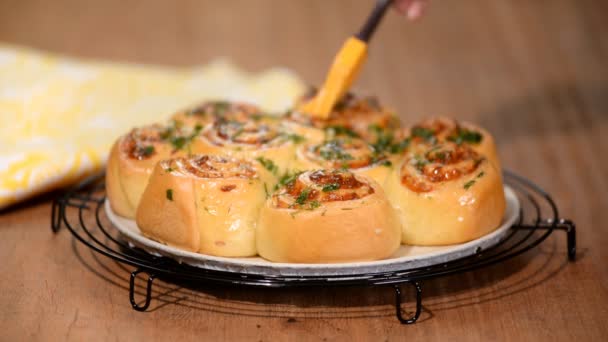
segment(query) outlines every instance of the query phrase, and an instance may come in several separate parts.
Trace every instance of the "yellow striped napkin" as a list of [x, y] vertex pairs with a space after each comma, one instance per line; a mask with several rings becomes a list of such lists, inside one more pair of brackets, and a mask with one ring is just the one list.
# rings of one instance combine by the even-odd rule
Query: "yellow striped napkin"
[[257, 104], [266, 110], [279, 112], [287, 108], [304, 90], [304, 86], [298, 77], [286, 69], [276, 68], [255, 74], [247, 74], [223, 59], [206, 65], [187, 68], [176, 68], [84, 61], [0, 44], [0, 209], [39, 193], [70, 184], [103, 168], [109, 150], [114, 140], [134, 126], [165, 120], [175, 111], [201, 101], [212, 99], [242, 100]]

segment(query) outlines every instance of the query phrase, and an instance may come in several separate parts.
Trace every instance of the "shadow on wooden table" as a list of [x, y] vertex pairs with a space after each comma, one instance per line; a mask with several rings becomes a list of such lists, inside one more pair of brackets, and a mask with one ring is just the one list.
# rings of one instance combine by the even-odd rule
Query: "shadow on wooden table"
[[[171, 283], [157, 279], [152, 287], [153, 299], [148, 312], [157, 311], [171, 305], [223, 314], [262, 317], [286, 318], [290, 323], [299, 318], [365, 318], [394, 316], [394, 290], [389, 286], [365, 287], [326, 287], [304, 288], [270, 289], [200, 284]], [[517, 294], [539, 285], [557, 275], [568, 264], [564, 246], [558, 249], [557, 244], [563, 245], [563, 236], [554, 233], [541, 247], [502, 264], [472, 272], [430, 280], [423, 282], [423, 304], [424, 310], [419, 323], [429, 319], [437, 312], [496, 300]], [[73, 251], [81, 263], [96, 276], [110, 284], [124, 290], [124, 305], [129, 307], [128, 292], [131, 269], [124, 265], [102, 257], [73, 240]], [[414, 310], [414, 295], [409, 286], [403, 286], [405, 302], [402, 309], [406, 312]], [[145, 282], [136, 281], [136, 297], [143, 301], [145, 294]]]

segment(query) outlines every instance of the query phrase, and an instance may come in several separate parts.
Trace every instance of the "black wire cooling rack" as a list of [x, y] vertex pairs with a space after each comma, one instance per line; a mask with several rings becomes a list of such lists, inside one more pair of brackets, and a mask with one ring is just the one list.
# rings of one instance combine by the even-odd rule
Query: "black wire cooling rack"
[[[94, 251], [119, 262], [134, 267], [130, 277], [129, 300], [134, 310], [141, 311], [147, 310], [151, 301], [153, 281], [158, 278], [171, 282], [192, 282], [196, 284], [226, 284], [239, 286], [281, 288], [292, 287], [341, 286], [391, 286], [395, 294], [395, 311], [397, 319], [403, 324], [415, 323], [422, 312], [422, 290], [421, 281], [454, 274], [466, 272], [497, 264], [526, 252], [536, 247], [556, 230], [566, 232], [568, 257], [572, 262], [576, 255], [576, 238], [575, 225], [572, 221], [560, 218], [558, 209], [551, 196], [529, 180], [510, 172], [504, 172], [505, 182], [516, 192], [521, 204], [519, 218], [505, 238], [496, 245], [484, 250], [478, 249], [474, 255], [460, 259], [418, 268], [399, 271], [328, 276], [269, 276], [211, 270], [179, 263], [169, 258], [151, 255], [140, 249], [130, 246], [107, 219], [103, 207], [105, 198], [103, 177], [97, 177], [67, 192], [54, 200], [52, 207], [51, 224], [53, 232], [57, 233], [64, 225], [78, 241]], [[415, 289], [416, 303], [415, 311], [409, 318], [403, 315], [401, 285], [410, 285]], [[142, 305], [138, 304], [135, 298], [135, 279], [141, 274], [147, 274], [146, 295]]]

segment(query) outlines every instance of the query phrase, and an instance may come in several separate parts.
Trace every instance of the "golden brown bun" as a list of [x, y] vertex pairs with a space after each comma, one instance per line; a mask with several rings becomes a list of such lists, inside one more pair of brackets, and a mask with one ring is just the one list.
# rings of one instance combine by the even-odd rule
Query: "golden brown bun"
[[242, 122], [232, 121], [224, 121], [205, 127], [200, 136], [193, 143], [193, 147], [198, 153], [211, 155], [226, 156], [248, 159], [263, 159], [271, 161], [276, 167], [275, 176], [287, 170], [294, 157], [296, 142], [291, 139], [289, 135], [279, 131], [279, 122], [248, 120]]
[[192, 178], [177, 172], [167, 172], [161, 165], [157, 164], [147, 186], [137, 209], [136, 222], [143, 234], [157, 241], [189, 251], [198, 252], [200, 248], [200, 232], [198, 228], [197, 206], [195, 202], [195, 191], [194, 182]]
[[143, 234], [163, 243], [190, 251], [219, 256], [234, 257], [252, 256], [256, 254], [255, 233], [259, 209], [265, 198], [265, 186], [260, 175], [266, 172], [256, 161], [248, 161], [225, 157], [199, 155], [186, 158], [180, 158], [163, 161], [157, 165], [142, 198], [137, 213], [137, 223]]
[[[406, 137], [411, 137], [411, 146], [415, 148], [419, 144], [426, 146], [448, 141], [456, 142], [467, 145], [480, 154], [484, 156], [501, 171], [501, 166], [494, 138], [488, 131], [474, 124], [445, 117], [434, 117], [422, 121], [405, 129], [402, 134]], [[415, 134], [416, 130], [422, 134]]]
[[356, 138], [349, 138], [341, 137], [335, 139], [316, 144], [304, 144], [299, 146], [296, 150], [296, 156], [295, 160], [292, 164], [291, 169], [300, 171], [322, 169], [347, 169], [352, 172], [372, 178], [381, 185], [384, 185], [385, 181], [392, 169], [394, 164], [397, 160], [397, 156], [394, 156], [376, 152], [373, 147], [363, 140]]
[[205, 126], [213, 123], [220, 119], [238, 120], [241, 121], [246, 120], [256, 115], [261, 115], [261, 109], [254, 105], [241, 102], [215, 101], [208, 101], [181, 111], [173, 115], [171, 119], [193, 127], [197, 125]]
[[[309, 263], [332, 263], [377, 260], [389, 257], [399, 248], [401, 231], [398, 220], [393, 209], [385, 197], [382, 188], [372, 179], [345, 171], [319, 171], [307, 171], [298, 176], [296, 180], [279, 190], [265, 202], [261, 210], [257, 236], [257, 247], [259, 255], [274, 262]], [[322, 190], [324, 180], [314, 180], [319, 173], [329, 177], [338, 174], [355, 179], [355, 183], [363, 184], [357, 189], [349, 189], [341, 188], [328, 193]], [[359, 193], [360, 198], [348, 199], [354, 193]], [[310, 189], [307, 196], [301, 195], [306, 188]], [[342, 199], [330, 200], [331, 196], [342, 197]], [[336, 184], [328, 177], [330, 184]], [[346, 180], [343, 184], [353, 184]], [[305, 201], [296, 201], [305, 197]]]
[[[332, 129], [336, 129], [344, 132], [336, 132], [339, 134], [347, 134], [351, 136], [357, 136], [369, 142], [376, 142], [376, 135], [373, 129], [379, 129], [385, 131], [392, 131], [400, 128], [400, 120], [394, 115], [392, 111], [380, 105], [379, 101], [374, 97], [362, 97], [347, 93], [335, 105], [327, 120], [315, 117], [296, 111], [289, 112], [284, 119], [293, 127], [298, 127], [299, 130], [304, 131], [307, 126], [309, 128], [305, 131], [312, 132], [310, 128], [315, 128], [323, 130]], [[308, 101], [315, 95], [316, 91], [312, 91], [297, 102], [295, 108], [298, 108], [300, 104]], [[310, 138], [311, 142], [320, 142], [317, 135], [310, 134]]]
[[174, 149], [170, 144], [160, 138], [166, 127], [159, 125], [152, 125], [132, 130], [129, 134], [119, 138], [113, 146], [109, 156], [106, 177], [106, 184], [107, 196], [115, 213], [123, 217], [134, 218], [136, 209], [154, 166], [158, 161], [171, 155], [183, 155], [184, 151]]
[[313, 143], [318, 143], [322, 142], [325, 138], [325, 130], [294, 120], [284, 120], [281, 124], [284, 130], [292, 134], [296, 134], [303, 137], [307, 141]]
[[389, 199], [398, 212], [403, 230], [402, 239], [403, 244], [420, 245], [445, 245], [463, 243], [480, 237], [494, 230], [500, 225], [505, 209], [505, 199], [500, 174], [495, 165], [466, 146], [456, 146], [450, 142], [427, 149], [424, 153], [417, 155], [410, 153], [388, 178], [385, 188]]

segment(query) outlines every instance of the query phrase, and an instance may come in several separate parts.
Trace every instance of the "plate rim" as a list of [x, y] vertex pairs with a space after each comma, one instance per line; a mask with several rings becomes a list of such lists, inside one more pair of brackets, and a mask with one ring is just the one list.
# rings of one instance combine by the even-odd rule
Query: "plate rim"
[[[436, 251], [424, 254], [395, 257], [380, 260], [342, 263], [277, 263], [266, 260], [258, 256], [246, 261], [242, 258], [221, 257], [187, 251], [155, 241], [143, 235], [134, 220], [121, 217], [112, 211], [108, 197], [104, 202], [104, 211], [109, 221], [130, 244], [141, 248], [151, 255], [164, 256], [197, 268], [209, 270], [270, 276], [276, 275], [289, 276], [336, 276], [353, 275], [374, 272], [383, 272], [406, 271], [414, 268], [430, 266], [438, 263], [429, 261], [443, 258], [443, 262], [453, 261], [473, 255], [476, 249], [480, 247], [485, 250], [499, 243], [504, 237], [519, 217], [520, 213], [520, 204], [519, 199], [511, 187], [504, 185], [506, 205], [504, 217], [499, 227], [487, 234], [476, 239], [460, 244], [441, 246], [449, 249], [442, 251]], [[407, 268], [408, 264], [417, 263], [423, 263]], [[138, 228], [135, 232], [132, 227]]]

